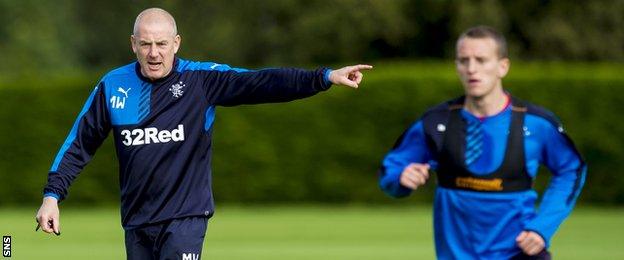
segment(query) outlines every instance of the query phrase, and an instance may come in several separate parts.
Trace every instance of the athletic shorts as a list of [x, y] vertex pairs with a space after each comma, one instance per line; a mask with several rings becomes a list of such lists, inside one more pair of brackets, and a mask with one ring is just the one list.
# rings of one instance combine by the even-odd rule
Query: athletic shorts
[[177, 260], [199, 260], [201, 255], [202, 247], [207, 227], [207, 217], [189, 217], [185, 218], [175, 219], [156, 224], [149, 225], [125, 231], [125, 241], [127, 257], [128, 260], [162, 260], [166, 259]]

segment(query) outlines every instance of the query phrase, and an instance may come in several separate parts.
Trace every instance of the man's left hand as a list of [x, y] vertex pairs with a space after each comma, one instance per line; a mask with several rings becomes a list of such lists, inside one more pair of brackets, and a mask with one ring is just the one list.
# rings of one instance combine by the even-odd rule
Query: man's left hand
[[519, 248], [526, 254], [531, 256], [539, 253], [543, 250], [545, 246], [545, 242], [543, 238], [538, 233], [531, 231], [522, 231], [516, 238], [516, 242]]
[[359, 65], [349, 66], [336, 70], [331, 71], [329, 75], [329, 80], [333, 83], [331, 84], [350, 86], [348, 87], [357, 88], [361, 82], [363, 77], [361, 70], [368, 70], [374, 68], [369, 65]]

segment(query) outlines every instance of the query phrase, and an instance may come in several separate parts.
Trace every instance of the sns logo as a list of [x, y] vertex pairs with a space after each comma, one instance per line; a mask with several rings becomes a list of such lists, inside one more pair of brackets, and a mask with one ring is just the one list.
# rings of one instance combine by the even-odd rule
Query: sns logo
[[189, 253], [183, 253], [182, 255], [182, 259], [185, 260], [198, 260], [200, 259], [200, 255], [199, 254]]
[[181, 124], [179, 124], [176, 129], [170, 131], [164, 130], [159, 131], [157, 128], [153, 127], [142, 129], [125, 130], [121, 131], [121, 134], [124, 138], [122, 142], [125, 146], [135, 146], [154, 143], [158, 143], [179, 142], [184, 141], [185, 137], [184, 132], [184, 126]]
[[110, 98], [111, 108], [116, 109], [124, 109], [125, 105], [126, 98], [128, 97], [128, 94], [131, 89], [132, 88], [129, 88], [126, 90], [121, 87], [119, 87], [117, 91], [123, 94], [124, 96], [125, 97], [113, 96]]
[[3, 244], [3, 257], [11, 257], [11, 236], [3, 236], [2, 242]]

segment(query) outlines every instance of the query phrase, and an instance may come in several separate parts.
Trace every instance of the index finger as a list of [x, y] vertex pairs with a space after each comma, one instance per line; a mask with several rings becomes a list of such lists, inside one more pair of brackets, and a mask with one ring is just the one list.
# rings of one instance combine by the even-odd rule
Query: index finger
[[373, 66], [364, 64], [359, 64], [357, 65], [351, 66], [350, 69], [351, 71], [364, 70], [369, 70], [373, 68]]

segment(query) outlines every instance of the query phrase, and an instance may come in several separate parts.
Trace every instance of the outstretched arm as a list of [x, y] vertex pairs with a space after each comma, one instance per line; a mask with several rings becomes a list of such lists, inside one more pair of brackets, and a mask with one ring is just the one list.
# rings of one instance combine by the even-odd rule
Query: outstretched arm
[[206, 71], [204, 85], [209, 102], [213, 104], [228, 106], [243, 104], [250, 104], [284, 102], [311, 96], [321, 91], [327, 90], [332, 84], [341, 85], [357, 88], [361, 82], [363, 77], [361, 70], [373, 68], [368, 65], [354, 65], [335, 70], [324, 68], [313, 71], [292, 68], [284, 69], [266, 69], [255, 71]]

